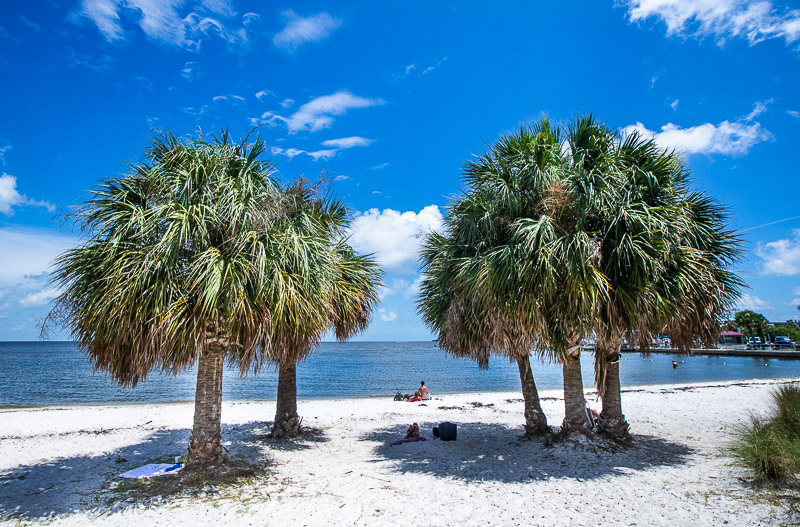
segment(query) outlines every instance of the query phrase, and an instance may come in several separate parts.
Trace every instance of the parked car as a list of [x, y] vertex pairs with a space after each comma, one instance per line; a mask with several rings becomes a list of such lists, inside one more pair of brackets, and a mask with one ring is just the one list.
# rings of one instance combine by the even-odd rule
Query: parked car
[[760, 349], [764, 346], [761, 342], [761, 337], [750, 337], [747, 341], [747, 346], [744, 347], [747, 349]]
[[773, 341], [772, 346], [772, 350], [779, 350], [783, 349], [794, 350], [795, 348], [795, 343], [787, 336], [776, 336]]

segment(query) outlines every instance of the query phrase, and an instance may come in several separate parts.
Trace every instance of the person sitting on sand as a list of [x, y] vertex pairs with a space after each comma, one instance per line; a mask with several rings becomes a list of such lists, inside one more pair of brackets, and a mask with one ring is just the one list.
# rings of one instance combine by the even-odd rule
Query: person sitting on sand
[[427, 387], [425, 386], [425, 382], [421, 380], [421, 386], [415, 393], [415, 397], [419, 397], [423, 400], [427, 400], [429, 397], [429, 391]]
[[420, 434], [419, 431], [419, 427], [417, 423], [413, 423], [407, 430], [407, 434], [405, 439], [409, 439], [418, 438]]

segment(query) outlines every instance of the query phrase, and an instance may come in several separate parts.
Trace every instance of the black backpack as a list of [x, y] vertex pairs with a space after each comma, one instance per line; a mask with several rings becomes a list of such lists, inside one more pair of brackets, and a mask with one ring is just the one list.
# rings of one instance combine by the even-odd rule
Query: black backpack
[[402, 393], [401, 392], [397, 392], [394, 397], [394, 401], [402, 401], [403, 397]]

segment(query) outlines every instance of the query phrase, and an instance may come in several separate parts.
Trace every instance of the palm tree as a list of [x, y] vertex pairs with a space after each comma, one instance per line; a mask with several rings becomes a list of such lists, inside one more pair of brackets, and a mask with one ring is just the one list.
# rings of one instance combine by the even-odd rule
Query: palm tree
[[372, 257], [357, 254], [345, 241], [351, 217], [349, 210], [343, 203], [329, 199], [301, 181], [286, 188], [283, 193], [284, 218], [276, 227], [268, 268], [271, 287], [268, 295], [272, 313], [269, 330], [270, 340], [263, 357], [251, 357], [240, 363], [245, 370], [252, 364], [260, 364], [267, 360], [277, 365], [279, 373], [276, 412], [272, 433], [274, 438], [294, 437], [300, 433], [300, 419], [297, 413], [297, 391], [296, 364], [310, 355], [325, 334], [332, 330], [337, 340], [345, 340], [366, 328], [377, 300], [382, 274]]
[[738, 311], [734, 316], [734, 322], [740, 327], [745, 327], [749, 337], [759, 336], [764, 342], [764, 332], [768, 323], [767, 319], [761, 314], [748, 310]]
[[560, 132], [545, 119], [500, 140], [487, 153], [466, 164], [464, 172], [468, 189], [447, 210], [444, 233], [429, 235], [422, 253], [423, 281], [418, 306], [424, 320], [438, 335], [439, 345], [451, 354], [475, 358], [481, 366], [487, 366], [491, 352], [507, 357], [518, 362], [526, 405], [526, 431], [530, 434], [546, 431], [546, 421], [539, 405], [529, 363], [531, 352], [563, 362], [565, 375], [565, 431], [583, 430], [586, 422], [583, 411], [583, 390], [578, 357], [580, 339], [597, 297], [605, 292], [605, 281], [593, 265], [597, 252], [594, 242], [584, 231], [586, 221], [581, 210], [574, 205], [597, 198], [576, 194]]
[[96, 368], [106, 371], [121, 384], [134, 386], [154, 369], [175, 375], [196, 363], [198, 367], [194, 422], [188, 450], [190, 465], [216, 464], [222, 460], [220, 435], [223, 361], [235, 362], [259, 354], [272, 344], [269, 329], [274, 317], [271, 292], [275, 285], [266, 271], [275, 243], [270, 237], [282, 219], [280, 190], [273, 179], [274, 165], [263, 157], [266, 145], [259, 139], [234, 144], [226, 131], [208, 142], [201, 139], [179, 139], [169, 134], [154, 137], [142, 161], [132, 166], [130, 175], [103, 181], [78, 216], [85, 241], [57, 258], [54, 282], [63, 290], [50, 317], [66, 325]]
[[695, 337], [707, 342], [715, 339], [724, 316], [739, 293], [740, 280], [728, 269], [739, 255], [739, 239], [727, 230], [724, 210], [710, 198], [689, 190], [689, 177], [678, 153], [661, 149], [654, 142], [633, 134], [620, 141], [611, 141], [606, 156], [615, 161], [608, 174], [625, 191], [616, 193], [614, 201], [608, 203], [599, 232], [602, 256], [601, 267], [610, 284], [610, 292], [604, 303], [600, 303], [595, 331], [598, 337], [595, 358], [595, 375], [603, 406], [598, 425], [598, 432], [622, 442], [629, 440], [629, 427], [622, 413], [619, 376], [619, 352], [623, 334], [638, 342], [643, 351], [647, 350], [649, 338], [653, 333], [669, 332], [675, 345], [687, 351]]

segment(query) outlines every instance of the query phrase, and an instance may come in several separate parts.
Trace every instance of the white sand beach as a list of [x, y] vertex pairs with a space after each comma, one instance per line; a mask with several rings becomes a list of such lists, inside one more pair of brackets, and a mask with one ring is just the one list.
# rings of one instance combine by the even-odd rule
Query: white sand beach
[[[521, 440], [522, 404], [520, 393], [476, 393], [438, 396], [427, 404], [395, 402], [389, 397], [342, 400], [299, 401], [299, 411], [306, 425], [318, 432], [295, 442], [276, 442], [267, 438], [275, 402], [229, 402], [223, 407], [223, 441], [229, 452], [269, 466], [270, 475], [256, 483], [210, 492], [136, 502], [112, 501], [118, 494], [109, 489], [116, 475], [131, 467], [184, 455], [192, 421], [192, 404], [43, 408], [0, 411], [0, 517], [3, 525], [147, 525], [191, 526], [206, 525], [567, 525], [773, 525], [785, 521], [783, 508], [765, 499], [755, 499], [743, 472], [721, 452], [736, 425], [746, 421], [750, 412], [765, 412], [771, 390], [786, 380], [629, 387], [623, 395], [624, 410], [636, 439], [634, 447], [618, 453], [584, 451], [571, 445], [545, 448], [542, 440]], [[542, 390], [543, 406], [551, 425], [559, 425], [564, 413], [560, 390]], [[432, 440], [431, 428], [445, 419], [458, 424], [458, 441]], [[391, 446], [413, 421], [418, 422], [427, 441]]]

